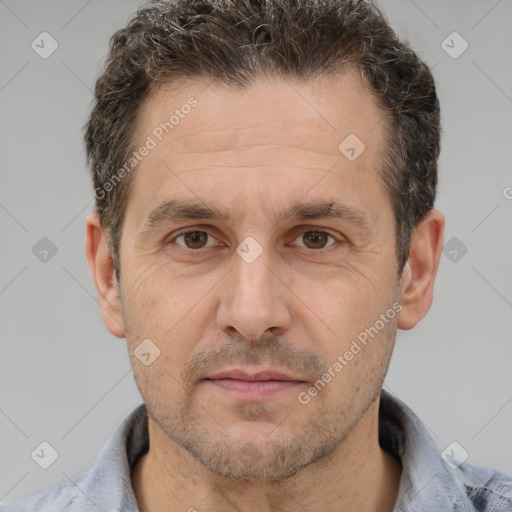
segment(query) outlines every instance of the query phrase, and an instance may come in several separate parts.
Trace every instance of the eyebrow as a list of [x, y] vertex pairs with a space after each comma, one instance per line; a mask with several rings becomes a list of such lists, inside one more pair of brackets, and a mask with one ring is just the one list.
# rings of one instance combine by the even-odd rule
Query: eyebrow
[[[365, 232], [369, 232], [372, 224], [367, 213], [357, 208], [347, 205], [337, 204], [335, 200], [317, 202], [299, 202], [280, 212], [274, 212], [275, 224], [285, 221], [300, 221], [335, 218], [344, 220], [354, 225]], [[228, 221], [231, 217], [227, 210], [205, 205], [194, 201], [172, 199], [154, 209], [148, 216], [144, 225], [144, 231], [148, 231], [164, 224], [181, 222], [189, 220], [207, 220]]]

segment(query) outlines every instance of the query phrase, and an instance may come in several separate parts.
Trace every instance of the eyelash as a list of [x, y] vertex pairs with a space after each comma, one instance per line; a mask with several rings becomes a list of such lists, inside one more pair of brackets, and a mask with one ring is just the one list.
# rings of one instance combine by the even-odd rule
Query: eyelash
[[[341, 242], [342, 240], [338, 239], [332, 234], [327, 231], [319, 229], [303, 228], [300, 232], [294, 239], [295, 240], [307, 233], [318, 233], [327, 235], [333, 242], [323, 247], [316, 249], [312, 249], [304, 246], [300, 246], [306, 249], [317, 252], [328, 249], [330, 247], [336, 242]], [[177, 242], [176, 241], [179, 237], [184, 236], [190, 233], [203, 233], [207, 234], [210, 238], [215, 238], [212, 234], [207, 231], [203, 229], [188, 229], [178, 233], [173, 237], [165, 242], [166, 246], [167, 245]], [[188, 251], [194, 252], [198, 252], [202, 250], [213, 246], [207, 246], [197, 249], [192, 249], [180, 244], [176, 244]]]

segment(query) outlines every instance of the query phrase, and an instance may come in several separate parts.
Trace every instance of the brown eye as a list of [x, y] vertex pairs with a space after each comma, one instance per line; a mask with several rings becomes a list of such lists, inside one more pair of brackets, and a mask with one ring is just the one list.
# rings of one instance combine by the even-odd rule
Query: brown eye
[[[188, 231], [177, 236], [175, 239], [179, 245], [182, 245], [190, 249], [202, 249], [208, 245], [208, 241], [209, 233], [202, 231]], [[183, 244], [177, 241], [183, 238]]]
[[302, 233], [298, 238], [303, 240], [304, 246], [310, 249], [322, 249], [328, 246], [329, 238], [333, 240], [333, 236], [323, 231], [310, 230]]

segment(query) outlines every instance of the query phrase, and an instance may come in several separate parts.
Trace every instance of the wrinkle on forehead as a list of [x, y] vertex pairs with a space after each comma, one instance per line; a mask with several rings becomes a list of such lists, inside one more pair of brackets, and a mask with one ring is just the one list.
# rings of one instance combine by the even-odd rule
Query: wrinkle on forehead
[[203, 81], [190, 82], [186, 88], [168, 91], [162, 88], [155, 92], [142, 106], [139, 114], [137, 136], [140, 142], [177, 109], [193, 97], [199, 102], [162, 141], [172, 153], [216, 151], [260, 145], [281, 145], [317, 153], [336, 154], [338, 145], [348, 134], [355, 133], [370, 148], [382, 140], [382, 134], [376, 125], [383, 115], [383, 111], [358, 74], [354, 71], [339, 76], [299, 82], [288, 79], [258, 80], [246, 89], [233, 88], [223, 84], [212, 83], [206, 87]]
[[[343, 180], [332, 184], [346, 192], [344, 199], [355, 205], [363, 205], [363, 198], [374, 184], [383, 143], [383, 123], [378, 123], [384, 113], [356, 73], [346, 73], [340, 77], [299, 83], [278, 79], [271, 81], [261, 80], [244, 90], [213, 84], [207, 87], [200, 81], [189, 83], [186, 88], [169, 91], [162, 89], [155, 92], [142, 106], [139, 118], [138, 141], [142, 143], [151, 132], [191, 98], [195, 98], [197, 104], [143, 159], [133, 178], [134, 192], [127, 213], [135, 206], [134, 223], [144, 222], [151, 210], [166, 200], [182, 196], [208, 199], [212, 195], [219, 200], [238, 195], [243, 202], [255, 193], [268, 198], [267, 203], [285, 207], [305, 195], [327, 176]], [[350, 134], [354, 134], [364, 142], [366, 149], [356, 161], [349, 161], [339, 150], [340, 143]]]

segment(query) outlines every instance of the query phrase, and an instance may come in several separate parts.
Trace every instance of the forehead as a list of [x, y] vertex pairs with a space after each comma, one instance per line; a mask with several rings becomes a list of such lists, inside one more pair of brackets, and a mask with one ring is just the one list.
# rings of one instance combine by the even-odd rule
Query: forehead
[[[258, 193], [261, 200], [268, 196], [270, 202], [287, 191], [299, 196], [329, 170], [343, 180], [351, 180], [351, 194], [364, 191], [371, 179], [375, 182], [383, 148], [383, 112], [355, 70], [341, 75], [303, 81], [281, 78], [262, 78], [245, 88], [237, 88], [220, 83], [197, 80], [160, 87], [142, 105], [137, 119], [134, 148], [142, 147], [151, 138], [152, 148], [138, 164], [133, 180], [131, 203], [136, 199], [136, 218], [146, 218], [149, 208], [172, 198], [178, 192], [191, 198], [196, 195], [229, 204], [229, 197]], [[217, 197], [214, 191], [227, 185], [231, 194]]]
[[[295, 80], [290, 77], [276, 78], [259, 78], [248, 87], [240, 88], [213, 81], [201, 80], [178, 81], [170, 86], [165, 84], [155, 90], [141, 106], [137, 120], [135, 138], [142, 142], [148, 134], [152, 134], [169, 148], [177, 151], [212, 150], [218, 151], [225, 143], [226, 149], [235, 148], [242, 143], [295, 145], [307, 150], [338, 154], [338, 145], [350, 134], [356, 135], [369, 149], [378, 149], [383, 135], [376, 125], [384, 117], [378, 99], [370, 93], [359, 74], [353, 70], [335, 76], [319, 77], [313, 80]], [[201, 133], [208, 135], [201, 138]]]

